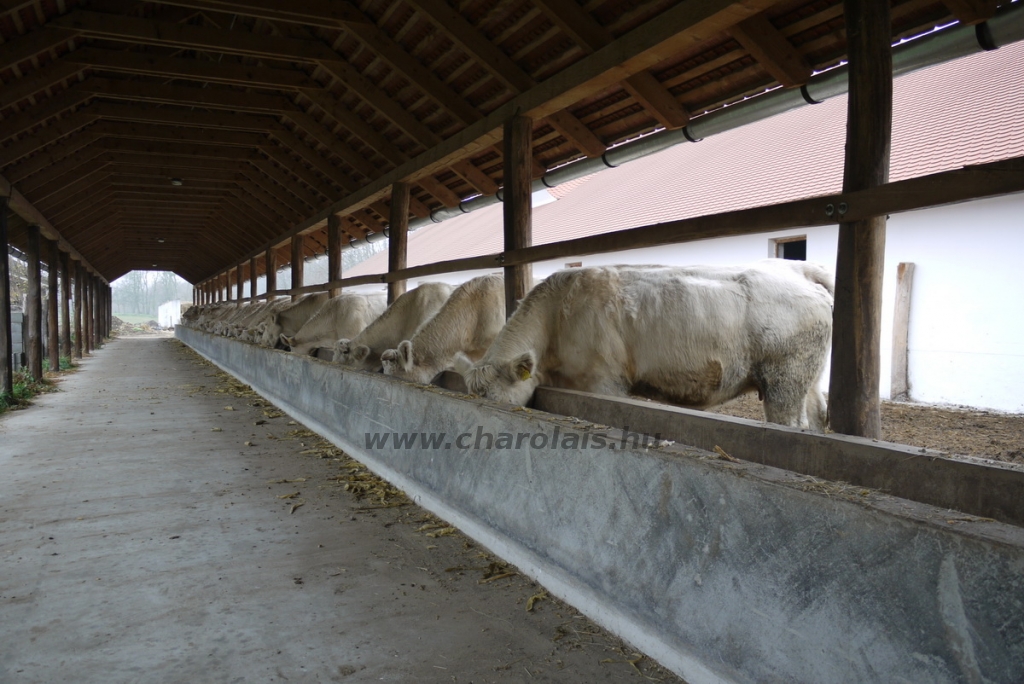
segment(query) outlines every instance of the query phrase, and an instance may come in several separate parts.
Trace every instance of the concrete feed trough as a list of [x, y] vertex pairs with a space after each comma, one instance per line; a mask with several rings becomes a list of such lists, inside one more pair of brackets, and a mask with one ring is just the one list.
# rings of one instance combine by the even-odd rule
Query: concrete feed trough
[[692, 682], [737, 681], [1020, 681], [1024, 659], [1024, 529], [848, 485], [829, 482], [743, 459], [744, 453], [721, 454], [676, 444], [662, 444], [567, 417], [498, 405], [433, 387], [414, 386], [381, 375], [347, 371], [315, 359], [276, 352], [179, 327], [177, 337], [405, 490], [420, 504], [455, 524], [580, 609]]

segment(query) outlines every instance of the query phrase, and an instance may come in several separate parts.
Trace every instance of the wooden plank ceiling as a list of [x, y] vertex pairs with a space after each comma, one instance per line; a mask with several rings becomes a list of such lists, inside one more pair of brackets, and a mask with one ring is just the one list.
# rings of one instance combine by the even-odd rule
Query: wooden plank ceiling
[[[413, 216], [479, 193], [493, 194], [501, 183], [500, 118], [518, 108], [534, 117], [533, 146], [536, 173], [583, 156], [599, 156], [609, 145], [664, 127], [679, 128], [693, 116], [776, 85], [800, 86], [814, 70], [832, 66], [846, 54], [841, 0], [688, 0], [353, 0], [180, 0], [150, 3], [126, 0], [0, 0], [0, 171], [107, 280], [135, 269], [172, 270], [193, 283], [213, 276], [302, 230], [307, 256], [325, 252], [324, 216], [338, 210], [349, 239], [382, 230], [388, 216], [387, 187], [398, 179], [413, 183]], [[988, 12], [986, 0], [898, 0], [893, 3], [893, 37], [910, 35], [953, 20], [952, 12]]]

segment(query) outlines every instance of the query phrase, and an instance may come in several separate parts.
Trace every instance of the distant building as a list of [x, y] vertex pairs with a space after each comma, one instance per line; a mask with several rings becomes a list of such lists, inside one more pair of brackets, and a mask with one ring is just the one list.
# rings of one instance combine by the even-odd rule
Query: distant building
[[181, 319], [181, 300], [172, 300], [160, 305], [158, 309], [158, 323], [161, 328], [170, 328], [180, 323]]

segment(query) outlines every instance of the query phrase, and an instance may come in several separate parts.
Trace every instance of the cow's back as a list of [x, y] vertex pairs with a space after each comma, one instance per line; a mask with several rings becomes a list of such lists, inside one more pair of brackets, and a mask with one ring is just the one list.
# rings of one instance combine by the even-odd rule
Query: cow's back
[[450, 295], [453, 288], [446, 283], [423, 283], [416, 288], [402, 295], [378, 318], [359, 335], [353, 339], [353, 344], [363, 344], [378, 352], [390, 346], [395, 346], [399, 341], [410, 338], [422, 324], [431, 318], [443, 305]]
[[629, 391], [696, 407], [716, 404], [751, 388], [752, 377], [762, 359], [793, 352], [795, 344], [814, 347], [815, 355], [822, 351], [822, 336], [829, 334], [831, 297], [824, 285], [806, 278], [804, 266], [761, 263], [746, 267], [671, 267], [651, 268], [601, 267], [561, 273], [550, 299], [552, 334], [546, 360], [548, 374], [573, 386], [610, 387], [624, 383]]
[[294, 334], [316, 311], [329, 298], [325, 292], [312, 295], [307, 295], [287, 308], [279, 311], [276, 315], [275, 322], [281, 327], [281, 334]]
[[328, 299], [294, 336], [298, 343], [307, 343], [315, 341], [328, 341], [332, 343], [340, 337], [354, 337], [383, 312], [386, 306], [386, 299], [385, 295], [343, 294], [338, 297]]

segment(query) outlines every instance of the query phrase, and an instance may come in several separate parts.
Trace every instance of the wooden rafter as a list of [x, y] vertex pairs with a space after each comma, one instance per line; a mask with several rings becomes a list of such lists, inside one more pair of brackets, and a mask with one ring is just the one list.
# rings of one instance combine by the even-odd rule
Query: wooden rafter
[[812, 70], [808, 62], [774, 26], [764, 14], [757, 14], [731, 27], [728, 31], [762, 66], [771, 76], [784, 86], [793, 87], [805, 84], [811, 76]]
[[[597, 22], [589, 12], [573, 0], [534, 0], [554, 22], [574, 40], [584, 50], [591, 53], [600, 49], [613, 42], [613, 35]], [[629, 76], [621, 82], [622, 86], [666, 128], [674, 129], [684, 127], [689, 119], [689, 113], [675, 98], [649, 71], [641, 70]], [[548, 119], [561, 132], [561, 126]]]

